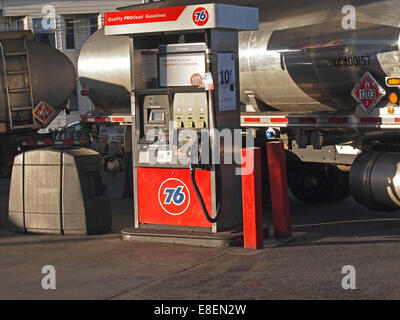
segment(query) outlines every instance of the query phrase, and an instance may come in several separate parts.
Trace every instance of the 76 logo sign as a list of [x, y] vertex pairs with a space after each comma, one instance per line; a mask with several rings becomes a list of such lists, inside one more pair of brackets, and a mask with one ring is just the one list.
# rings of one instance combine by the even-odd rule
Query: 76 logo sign
[[183, 214], [188, 208], [190, 204], [190, 193], [188, 187], [180, 180], [175, 178], [171, 178], [166, 180], [160, 185], [158, 193], [158, 197], [159, 203], [162, 209], [167, 213], [175, 216]]
[[180, 205], [184, 202], [186, 197], [184, 193], [182, 191], [184, 187], [182, 186], [180, 186], [176, 188], [167, 188], [164, 190], [164, 194], [168, 195], [167, 196], [164, 202], [164, 204], [168, 204], [168, 206], [172, 202], [176, 205]]
[[204, 8], [202, 7], [198, 7], [193, 13], [193, 21], [196, 25], [201, 26], [205, 25], [208, 21], [209, 19], [209, 15], [208, 11]]

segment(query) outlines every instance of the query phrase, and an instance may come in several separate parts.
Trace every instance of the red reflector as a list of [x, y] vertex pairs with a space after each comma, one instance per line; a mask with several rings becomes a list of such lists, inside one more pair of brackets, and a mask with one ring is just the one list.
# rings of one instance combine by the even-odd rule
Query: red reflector
[[317, 121], [317, 119], [315, 118], [299, 118], [299, 122], [302, 123], [316, 123]]
[[288, 119], [286, 118], [271, 118], [270, 121], [272, 123], [288, 123]]
[[260, 284], [257, 282], [251, 282], [247, 284], [250, 286], [257, 286]]
[[331, 123], [346, 123], [348, 122], [348, 118], [330, 118], [329, 121]]
[[381, 118], [373, 118], [367, 117], [369, 118], [362, 118], [360, 119], [361, 123], [381, 123]]
[[81, 95], [84, 96], [89, 96], [89, 90], [87, 89], [82, 89], [81, 91]]
[[260, 123], [261, 121], [261, 119], [259, 118], [244, 118], [244, 122], [255, 123]]
[[125, 120], [126, 119], [122, 117], [118, 117], [116, 118], [111, 118], [112, 122], [124, 122]]

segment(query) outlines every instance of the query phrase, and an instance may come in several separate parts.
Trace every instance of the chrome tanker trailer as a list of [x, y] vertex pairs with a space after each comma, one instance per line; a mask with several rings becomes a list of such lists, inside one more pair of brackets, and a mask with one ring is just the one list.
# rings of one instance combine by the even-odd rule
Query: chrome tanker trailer
[[[240, 45], [240, 74], [241, 98], [244, 108], [241, 118], [242, 126], [252, 128], [265, 139], [282, 139], [288, 151], [289, 187], [296, 197], [304, 201], [313, 203], [337, 201], [346, 197], [351, 193], [356, 200], [372, 209], [381, 210], [397, 210], [400, 206], [400, 111], [399, 102], [400, 68], [400, 0], [337, 1], [333, 0], [205, 1], [190, 1], [190, 5], [208, 2], [216, 2], [259, 7], [260, 27], [258, 31], [241, 33], [239, 37]], [[112, 111], [123, 108], [129, 109], [131, 82], [129, 37], [104, 36], [104, 30], [99, 30], [85, 45], [79, 59], [79, 76], [83, 87], [90, 89], [92, 100], [99, 109]], [[189, 1], [171, 0], [127, 7], [122, 10], [145, 9], [188, 5]]]
[[31, 135], [35, 135], [38, 129], [45, 127], [67, 106], [68, 100], [76, 86], [76, 76], [73, 64], [64, 54], [48, 45], [34, 41], [33, 35], [30, 31], [0, 33], [0, 158], [0, 177], [9, 176], [14, 157], [17, 152], [17, 146], [21, 139], [26, 139]]

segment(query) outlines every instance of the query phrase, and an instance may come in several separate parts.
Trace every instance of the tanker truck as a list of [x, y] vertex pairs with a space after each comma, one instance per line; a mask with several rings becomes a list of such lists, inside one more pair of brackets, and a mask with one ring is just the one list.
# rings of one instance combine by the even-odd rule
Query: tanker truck
[[14, 157], [18, 152], [17, 148], [22, 141], [36, 136], [38, 129], [45, 127], [67, 106], [68, 99], [76, 88], [76, 78], [75, 69], [71, 61], [66, 56], [56, 49], [45, 44], [36, 42], [31, 31], [19, 31], [15, 32], [0, 32], [0, 164], [0, 177], [6, 177], [10, 175]]
[[[287, 152], [288, 185], [293, 194], [299, 199], [308, 203], [324, 203], [338, 201], [352, 195], [356, 201], [373, 210], [394, 211], [400, 207], [400, 114], [399, 100], [400, 70], [400, 0], [310, 0], [306, 1], [288, 0], [250, 1], [231, 0], [227, 1], [208, 1], [237, 5], [259, 7], [260, 26], [258, 31], [244, 32], [239, 33], [240, 82], [242, 110], [240, 121], [243, 128], [251, 128], [261, 145], [271, 139], [283, 141]], [[81, 84], [87, 89], [96, 108], [113, 113], [130, 109], [131, 81], [130, 41], [128, 36], [105, 36], [101, 29], [87, 41], [80, 54], [78, 68]], [[188, 5], [188, 1], [168, 0], [122, 8], [126, 10], [181, 6]], [[205, 2], [196, 0], [189, 4], [200, 4]]]

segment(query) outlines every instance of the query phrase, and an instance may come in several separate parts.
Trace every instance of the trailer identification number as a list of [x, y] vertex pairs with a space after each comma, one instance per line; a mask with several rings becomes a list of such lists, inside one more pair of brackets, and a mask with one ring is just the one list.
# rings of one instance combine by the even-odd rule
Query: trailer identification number
[[340, 68], [345, 67], [352, 67], [365, 66], [369, 66], [371, 61], [371, 59], [370, 55], [366, 55], [364, 56], [358, 56], [342, 57], [338, 57], [333, 59], [333, 63], [334, 67]]

